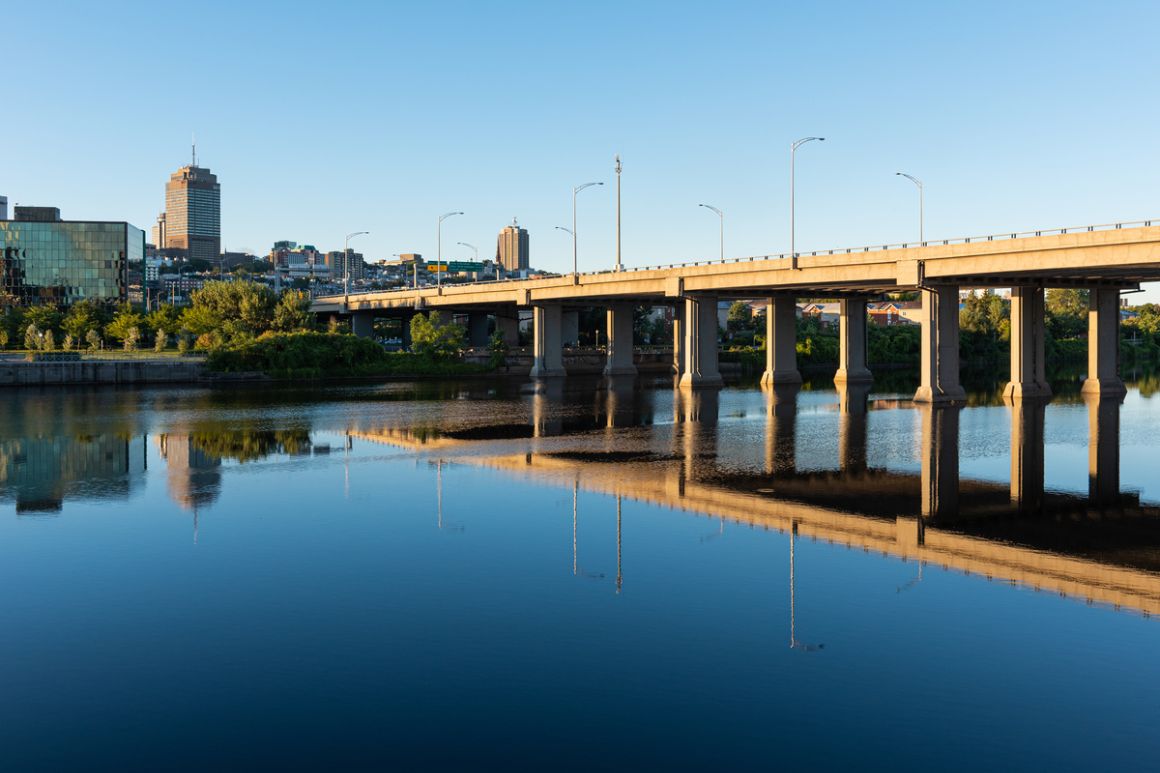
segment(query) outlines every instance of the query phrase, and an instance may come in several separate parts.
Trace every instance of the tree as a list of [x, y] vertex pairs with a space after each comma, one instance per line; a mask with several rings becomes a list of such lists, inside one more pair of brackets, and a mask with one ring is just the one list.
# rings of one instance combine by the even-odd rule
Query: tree
[[274, 310], [273, 321], [273, 330], [288, 332], [299, 330], [308, 330], [313, 328], [313, 316], [310, 310], [311, 302], [309, 294], [300, 290], [286, 290], [281, 295]]
[[24, 348], [28, 350], [39, 350], [41, 342], [41, 332], [35, 323], [31, 323], [26, 326], [24, 336]]
[[225, 341], [256, 336], [270, 329], [273, 322], [276, 299], [272, 290], [266, 286], [246, 281], [227, 282], [219, 281], [209, 281], [200, 289], [191, 293], [191, 305], [182, 313], [180, 325], [199, 337], [208, 333], [216, 333]]
[[66, 351], [70, 351], [74, 349], [76, 344], [76, 340], [74, 338], [71, 334], [66, 334], [62, 342], [62, 349]]
[[95, 351], [101, 348], [102, 340], [101, 334], [95, 329], [90, 329], [85, 336], [85, 340], [91, 350]]
[[158, 330], [155, 335], [154, 348], [155, 352], [162, 352], [168, 347], [168, 333], [164, 330]]
[[62, 316], [59, 310], [55, 306], [49, 305], [28, 307], [24, 312], [24, 322], [27, 324], [34, 324], [39, 331], [59, 330]]
[[748, 303], [742, 300], [738, 300], [733, 302], [729, 308], [727, 318], [727, 329], [730, 334], [734, 333], [752, 328], [752, 310]]
[[134, 311], [128, 304], [124, 304], [120, 310], [114, 315], [113, 319], [106, 327], [106, 333], [111, 337], [126, 343], [131, 332], [135, 330], [138, 341], [142, 330], [146, 325], [145, 317]]
[[127, 330], [123, 338], [123, 347], [125, 351], [135, 351], [138, 347], [140, 341], [141, 335], [140, 329], [137, 327], [132, 327]]
[[489, 354], [489, 364], [493, 369], [498, 368], [506, 364], [506, 358], [509, 350], [510, 349], [502, 330], [496, 330], [491, 335], [488, 343], [487, 350]]
[[72, 304], [61, 323], [62, 331], [77, 340], [83, 339], [91, 329], [99, 329], [108, 322], [108, 314], [105, 307], [89, 299], [85, 299]]
[[148, 327], [155, 331], [162, 332], [172, 336], [181, 330], [181, 309], [171, 305], [162, 305], [145, 316]]
[[1089, 298], [1088, 290], [1066, 289], [1048, 289], [1046, 293], [1045, 303], [1047, 328], [1053, 338], [1057, 340], [1076, 338], [1086, 333]]
[[411, 331], [412, 351], [438, 359], [448, 358], [455, 355], [465, 347], [466, 332], [462, 326], [449, 322], [443, 323], [438, 311], [432, 311], [426, 316], [418, 314], [411, 319]]

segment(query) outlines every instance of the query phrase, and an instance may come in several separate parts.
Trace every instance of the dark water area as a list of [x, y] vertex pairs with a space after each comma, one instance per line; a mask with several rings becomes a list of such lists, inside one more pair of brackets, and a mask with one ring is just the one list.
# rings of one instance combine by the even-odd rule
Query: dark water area
[[11, 391], [0, 408], [0, 770], [623, 768], [1151, 769], [1160, 751], [1160, 558], [1159, 391], [1154, 375], [1132, 373], [1126, 398], [1085, 399], [1075, 378], [1058, 381], [1054, 401], [1005, 404], [995, 383], [975, 384], [966, 408], [915, 406], [908, 374], [880, 374], [872, 389], [837, 391], [821, 376], [799, 391], [733, 387], [682, 393], [669, 379], [427, 382], [335, 386]]

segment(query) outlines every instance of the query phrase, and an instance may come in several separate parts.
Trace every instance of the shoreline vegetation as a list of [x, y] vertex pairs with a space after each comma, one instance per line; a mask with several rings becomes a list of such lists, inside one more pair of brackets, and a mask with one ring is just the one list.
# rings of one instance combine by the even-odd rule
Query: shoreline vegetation
[[[435, 312], [411, 317], [411, 352], [388, 352], [377, 340], [353, 336], [345, 324], [332, 321], [321, 331], [311, 311], [309, 294], [291, 289], [278, 295], [264, 285], [247, 281], [212, 281], [193, 293], [189, 307], [163, 306], [145, 314], [128, 304], [110, 305], [82, 300], [65, 309], [48, 306], [6, 308], [0, 316], [0, 350], [23, 353], [29, 360], [46, 362], [116, 356], [174, 358], [190, 355], [204, 356], [207, 371], [224, 377], [261, 374], [274, 380], [476, 376], [504, 369], [509, 350], [501, 335], [494, 333], [488, 344], [486, 363], [465, 361], [466, 330]], [[1009, 358], [1010, 334], [1009, 302], [989, 291], [966, 296], [960, 311], [960, 349], [964, 373], [993, 371]], [[1046, 301], [1046, 359], [1050, 376], [1067, 376], [1086, 363], [1088, 298], [1083, 290], [1048, 290]], [[752, 314], [749, 304], [738, 301], [730, 309], [722, 336], [720, 362], [737, 364], [743, 378], [764, 369], [765, 313]], [[867, 335], [869, 366], [880, 371], [914, 371], [920, 359], [921, 330], [917, 325], [869, 326]], [[1160, 361], [1160, 306], [1145, 303], [1122, 320], [1121, 361], [1127, 368]], [[838, 327], [809, 316], [797, 320], [798, 367], [805, 372], [822, 376], [837, 366], [839, 349]], [[635, 344], [661, 346], [671, 343], [672, 325], [641, 311], [635, 315]], [[599, 340], [599, 315], [591, 315], [596, 326], [588, 338]]]

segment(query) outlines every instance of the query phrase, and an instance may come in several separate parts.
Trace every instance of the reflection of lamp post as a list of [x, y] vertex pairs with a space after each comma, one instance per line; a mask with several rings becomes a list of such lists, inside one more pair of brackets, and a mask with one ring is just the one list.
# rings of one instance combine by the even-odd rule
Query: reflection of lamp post
[[572, 569], [574, 577], [577, 573], [578, 566], [577, 545], [577, 520], [578, 510], [577, 506], [578, 500], [578, 480], [574, 482], [572, 510], [573, 517], [572, 542], [573, 562]]
[[616, 590], [617, 595], [621, 592], [623, 579], [621, 558], [622, 556], [622, 499], [618, 493], [616, 500], [616, 515], [617, 561]]
[[790, 528], [790, 644], [790, 648], [808, 652], [818, 651], [824, 648], [823, 644], [810, 644], [796, 640], [795, 619], [795, 560], [794, 551], [797, 529], [797, 525], [795, 521]]
[[795, 244], [795, 163], [796, 151], [800, 146], [812, 141], [824, 141], [825, 137], [806, 137], [793, 142], [791, 146], [791, 256], [791, 268], [797, 269], [797, 256]]

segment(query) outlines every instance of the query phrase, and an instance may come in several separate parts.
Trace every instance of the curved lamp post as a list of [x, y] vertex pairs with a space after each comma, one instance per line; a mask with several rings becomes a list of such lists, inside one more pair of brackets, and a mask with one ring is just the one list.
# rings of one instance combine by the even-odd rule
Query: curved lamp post
[[717, 214], [720, 220], [720, 258], [723, 263], [724, 260], [723, 237], [723, 222], [724, 216], [723, 211], [714, 206], [702, 203], [697, 206], [703, 207]]
[[576, 202], [577, 194], [588, 187], [603, 185], [603, 182], [590, 182], [573, 187], [573, 226], [571, 232], [573, 240], [573, 276], [578, 273], [577, 266], [578, 268], [577, 253], [578, 249], [577, 244], [577, 213]]
[[924, 234], [924, 185], [922, 181], [915, 177], [909, 174], [901, 172], [896, 172], [896, 176], [901, 176], [909, 180], [917, 186], [919, 194], [920, 212], [919, 224], [920, 226], [920, 246], [925, 243]]
[[791, 268], [797, 269], [797, 256], [795, 244], [795, 163], [796, 151], [800, 146], [813, 141], [824, 141], [825, 137], [811, 137], [800, 138], [791, 144]]
[[344, 311], [349, 311], [350, 260], [349, 242], [351, 238], [361, 235], [369, 234], [369, 231], [360, 231], [347, 234], [345, 238], [343, 255], [344, 259]]
[[443, 214], [439, 216], [437, 224], [437, 280], [437, 286], [441, 286], [442, 263], [441, 248], [441, 230], [442, 222], [449, 217], [464, 214], [462, 211], [451, 211]]

